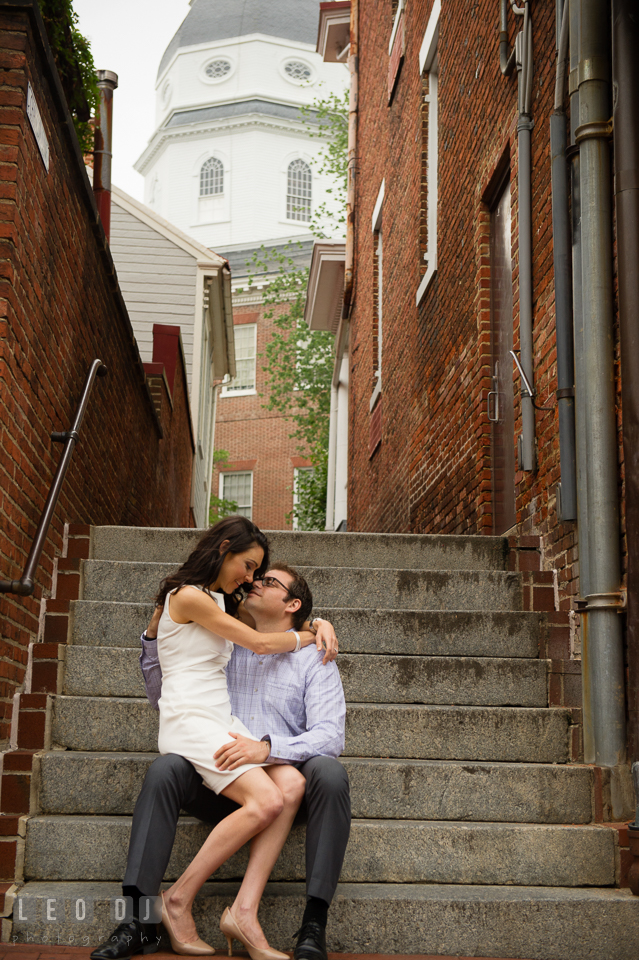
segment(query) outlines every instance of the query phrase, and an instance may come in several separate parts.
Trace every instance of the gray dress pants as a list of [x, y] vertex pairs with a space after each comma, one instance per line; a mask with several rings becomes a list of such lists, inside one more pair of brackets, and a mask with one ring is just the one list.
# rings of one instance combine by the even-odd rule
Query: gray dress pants
[[[172, 851], [180, 810], [214, 826], [239, 807], [235, 802], [208, 789], [192, 765], [179, 755], [168, 754], [155, 760], [148, 771], [135, 807], [125, 876], [123, 886], [133, 886], [148, 896], [157, 896]], [[298, 767], [306, 779], [306, 794], [295, 822], [306, 822], [306, 895], [321, 898], [330, 904], [337, 885], [349, 836], [351, 816], [349, 783], [347, 773], [339, 761], [329, 757], [315, 756]]]

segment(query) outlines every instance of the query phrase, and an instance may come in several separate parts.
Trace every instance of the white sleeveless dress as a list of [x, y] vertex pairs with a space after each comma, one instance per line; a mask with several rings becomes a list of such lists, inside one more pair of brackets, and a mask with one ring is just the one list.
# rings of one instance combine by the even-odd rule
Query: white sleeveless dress
[[[229, 731], [257, 740], [239, 719], [232, 715], [226, 680], [225, 669], [233, 650], [233, 644], [196, 623], [180, 624], [172, 620], [169, 611], [169, 595], [167, 595], [158, 628], [158, 653], [162, 674], [158, 747], [160, 754], [177, 754], [189, 760], [202, 777], [206, 786], [218, 794], [242, 774], [263, 764], [245, 764], [233, 770], [222, 771], [215, 767], [214, 753], [221, 747], [232, 741]], [[223, 594], [211, 594], [219, 606], [224, 610]]]

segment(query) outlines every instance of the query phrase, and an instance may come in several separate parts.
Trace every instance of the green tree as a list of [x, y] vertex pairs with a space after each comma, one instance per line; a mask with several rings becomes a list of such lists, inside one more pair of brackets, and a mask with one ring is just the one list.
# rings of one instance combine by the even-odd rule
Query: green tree
[[[279, 412], [293, 423], [291, 436], [297, 440], [299, 454], [309, 458], [313, 471], [298, 471], [293, 515], [297, 528], [303, 530], [324, 529], [326, 519], [327, 474], [331, 386], [333, 367], [334, 337], [330, 332], [308, 330], [303, 320], [309, 269], [296, 267], [292, 255], [295, 244], [289, 244], [284, 253], [263, 247], [253, 256], [251, 281], [260, 274], [272, 277], [264, 290], [265, 318], [273, 319], [275, 331], [266, 346], [264, 370], [267, 376], [268, 399], [264, 407]], [[335, 185], [326, 192], [332, 194], [331, 201], [319, 205], [313, 213], [311, 230], [319, 239], [344, 235], [347, 179], [348, 115], [348, 93], [317, 100], [310, 107], [302, 109], [309, 136], [324, 139], [325, 145], [315, 165], [318, 172], [332, 176]]]
[[293, 516], [299, 529], [321, 529], [325, 525], [329, 423], [333, 349], [334, 337], [328, 332], [308, 330], [303, 319], [309, 268], [296, 268], [292, 255], [295, 245], [289, 244], [285, 253], [263, 247], [253, 255], [251, 282], [258, 273], [275, 274], [264, 290], [265, 318], [273, 320], [275, 331], [266, 345], [264, 370], [267, 374], [268, 399], [264, 406], [270, 410], [276, 410], [293, 423], [291, 436], [298, 441], [298, 452], [310, 460], [313, 472], [299, 474]]
[[[237, 502], [219, 497], [213, 493], [211, 497], [209, 511], [209, 525], [211, 526], [222, 518], [236, 514], [238, 509]], [[229, 459], [229, 453], [224, 450], [214, 450], [213, 455], [213, 461], [214, 467], [218, 465], [227, 463]]]
[[95, 67], [89, 41], [78, 30], [78, 14], [74, 11], [72, 0], [39, 0], [40, 8], [50, 45], [82, 152], [87, 153], [93, 149], [93, 129], [90, 122], [99, 102], [99, 92], [96, 79]]
[[[346, 91], [340, 95], [333, 93], [323, 99], [316, 99], [311, 106], [300, 108], [310, 138], [318, 138], [324, 141], [324, 147], [314, 165], [319, 174], [328, 174], [333, 180], [334, 185], [326, 191], [331, 197], [331, 202], [319, 204], [312, 213], [311, 230], [318, 239], [336, 238], [344, 234], [346, 218], [346, 201], [348, 174], [348, 147], [349, 93]], [[314, 115], [318, 123], [313, 123], [311, 118]]]

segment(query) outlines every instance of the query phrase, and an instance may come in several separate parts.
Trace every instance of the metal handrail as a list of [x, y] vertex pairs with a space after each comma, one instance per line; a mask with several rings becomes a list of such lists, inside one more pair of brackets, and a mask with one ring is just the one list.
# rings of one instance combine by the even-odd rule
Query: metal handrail
[[71, 429], [65, 432], [52, 432], [51, 439], [55, 442], [64, 442], [65, 448], [52, 483], [22, 576], [19, 580], [0, 580], [0, 593], [11, 593], [23, 596], [32, 595], [34, 588], [34, 575], [37, 568], [57, 502], [76, 442], [79, 438], [79, 431], [85, 412], [92, 387], [96, 376], [106, 376], [107, 369], [100, 359], [95, 359], [89, 369], [78, 408]]

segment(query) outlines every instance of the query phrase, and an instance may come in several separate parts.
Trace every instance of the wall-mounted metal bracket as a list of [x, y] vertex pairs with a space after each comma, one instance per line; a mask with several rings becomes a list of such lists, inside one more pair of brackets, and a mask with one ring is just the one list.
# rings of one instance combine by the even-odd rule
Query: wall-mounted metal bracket
[[592, 610], [612, 609], [620, 613], [625, 611], [627, 604], [627, 591], [621, 588], [618, 592], [590, 594], [584, 598], [575, 598], [575, 609], [580, 613], [585, 613]]

